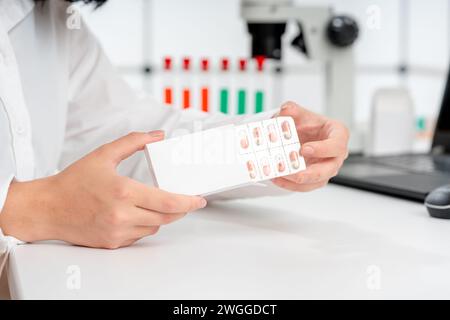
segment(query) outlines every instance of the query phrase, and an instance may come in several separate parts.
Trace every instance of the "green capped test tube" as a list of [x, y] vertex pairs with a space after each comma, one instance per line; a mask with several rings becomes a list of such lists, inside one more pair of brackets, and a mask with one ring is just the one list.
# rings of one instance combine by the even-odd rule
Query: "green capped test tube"
[[241, 115], [246, 113], [246, 91], [243, 89], [239, 89], [238, 92], [238, 107], [237, 114]]
[[263, 111], [264, 109], [264, 95], [263, 91], [258, 90], [255, 94], [255, 113], [259, 113]]
[[239, 73], [238, 77], [239, 81], [237, 95], [237, 114], [240, 115], [246, 114], [247, 111], [246, 108], [247, 93], [245, 89], [244, 89], [247, 85], [248, 80], [246, 75], [247, 65], [247, 59], [243, 58], [244, 59], [239, 59], [239, 63], [238, 61], [239, 67], [238, 66]]
[[227, 114], [229, 113], [229, 109], [228, 105], [229, 101], [229, 90], [224, 88], [220, 90], [220, 111], [225, 114]]

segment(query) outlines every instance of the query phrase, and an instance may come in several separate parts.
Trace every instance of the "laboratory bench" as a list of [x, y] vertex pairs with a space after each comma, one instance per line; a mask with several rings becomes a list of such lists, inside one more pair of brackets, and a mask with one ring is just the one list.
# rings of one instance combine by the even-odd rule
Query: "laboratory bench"
[[162, 228], [157, 235], [142, 240], [130, 247], [114, 250], [90, 249], [57, 242], [46, 242], [17, 246], [9, 258], [9, 283], [13, 299], [317, 299], [345, 299], [450, 298], [450, 221], [431, 219], [422, 204], [338, 186], [332, 185], [310, 193], [212, 203], [205, 209], [190, 214], [182, 220]]

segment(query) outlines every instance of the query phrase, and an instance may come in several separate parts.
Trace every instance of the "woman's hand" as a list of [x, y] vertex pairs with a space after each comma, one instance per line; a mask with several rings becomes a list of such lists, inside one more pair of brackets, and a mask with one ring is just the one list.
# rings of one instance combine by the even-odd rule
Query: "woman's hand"
[[116, 174], [116, 168], [119, 163], [136, 152], [143, 149], [146, 144], [158, 141], [164, 138], [163, 132], [157, 131], [149, 133], [132, 133], [111, 143], [104, 145], [73, 164], [59, 174], [48, 178], [27, 182], [12, 182], [5, 205], [0, 215], [0, 225], [5, 235], [9, 235], [28, 242], [53, 239], [63, 240], [78, 245], [111, 249], [129, 245], [146, 236], [155, 234], [161, 226], [175, 221], [183, 217], [186, 213], [206, 206], [206, 200], [200, 197], [172, 194], [153, 187], [149, 187], [129, 178]]
[[292, 102], [288, 102], [282, 106], [279, 116], [290, 116], [294, 119], [301, 144], [301, 154], [305, 159], [307, 166], [307, 170], [289, 176], [273, 179], [273, 182], [280, 187], [286, 189], [293, 191], [306, 192], [325, 186], [332, 177], [336, 176], [344, 161], [348, 156], [348, 149], [349, 131], [343, 124], [339, 122], [314, 113], [299, 106]]

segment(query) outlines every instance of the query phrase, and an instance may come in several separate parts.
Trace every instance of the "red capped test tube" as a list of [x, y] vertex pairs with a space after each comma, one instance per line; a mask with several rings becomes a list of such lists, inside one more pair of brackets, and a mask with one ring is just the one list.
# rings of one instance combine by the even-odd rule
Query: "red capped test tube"
[[[204, 113], [209, 111], [209, 95], [210, 89], [209, 89], [207, 81], [206, 76], [203, 76], [203, 82], [200, 90], [201, 94], [201, 109]], [[203, 74], [207, 74], [209, 70], [209, 60], [205, 58], [201, 59], [201, 70]]]
[[[185, 79], [185, 83], [183, 83], [182, 94], [182, 107], [183, 109], [187, 109], [191, 107], [191, 90], [188, 85], [188, 79]], [[185, 57], [182, 62], [182, 66], [184, 73], [188, 73], [190, 70], [191, 65], [191, 61], [189, 57]]]
[[172, 105], [173, 103], [173, 89], [169, 82], [169, 78], [168, 75], [172, 70], [172, 58], [170, 57], [165, 57], [164, 60], [163, 70], [164, 74], [163, 95], [163, 100], [166, 105]]

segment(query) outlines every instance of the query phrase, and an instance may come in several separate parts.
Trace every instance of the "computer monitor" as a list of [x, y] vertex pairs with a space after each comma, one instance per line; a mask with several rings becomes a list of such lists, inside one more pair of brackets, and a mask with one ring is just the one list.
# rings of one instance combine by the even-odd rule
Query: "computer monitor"
[[444, 93], [440, 112], [435, 131], [433, 143], [433, 150], [441, 152], [450, 153], [450, 71], [449, 69], [447, 81]]

